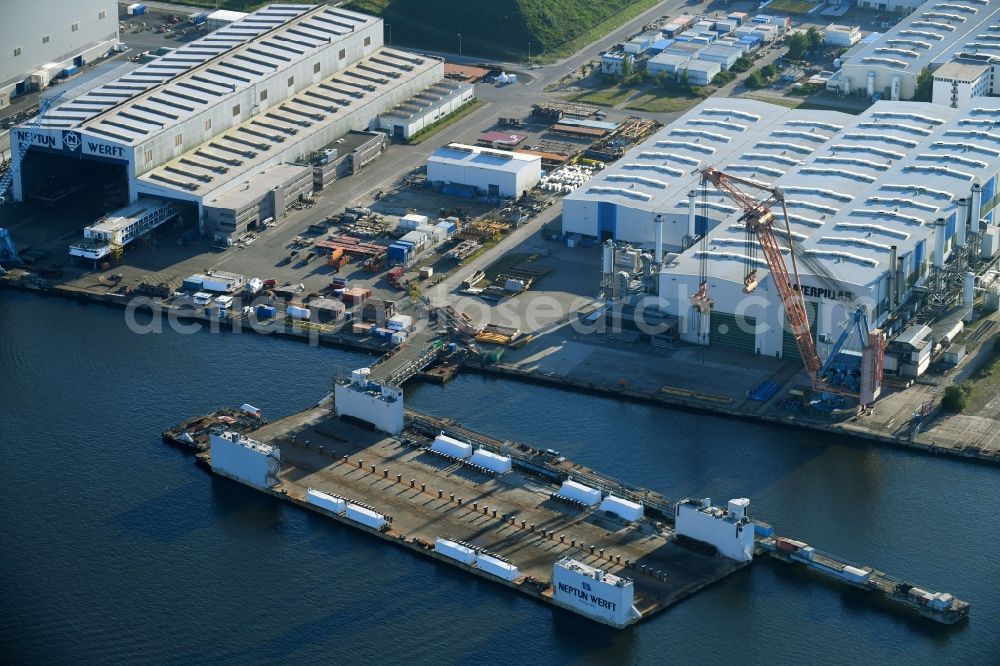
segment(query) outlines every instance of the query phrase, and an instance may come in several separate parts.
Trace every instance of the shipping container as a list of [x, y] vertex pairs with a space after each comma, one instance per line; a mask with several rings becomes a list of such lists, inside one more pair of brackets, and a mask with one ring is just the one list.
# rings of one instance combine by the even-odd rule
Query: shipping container
[[445, 230], [447, 236], [453, 235], [457, 229], [457, 225], [454, 221], [445, 219], [447, 220], [440, 221], [436, 226]]
[[393, 346], [399, 346], [405, 343], [407, 336], [406, 332], [400, 331], [394, 331], [390, 337], [390, 341]]
[[311, 315], [309, 309], [296, 306], [288, 306], [286, 309], [286, 314], [290, 317], [294, 319], [309, 320]]
[[401, 314], [396, 314], [389, 318], [386, 323], [387, 328], [397, 331], [410, 331], [413, 327], [413, 317]]
[[394, 243], [388, 247], [387, 252], [388, 261], [393, 264], [406, 264], [409, 258], [410, 250], [409, 246], [397, 243]]
[[276, 316], [277, 311], [275, 307], [266, 305], [258, 305], [256, 308], [256, 316], [258, 320], [270, 319]]
[[345, 291], [342, 296], [345, 303], [350, 306], [359, 305], [372, 296], [372, 291], [369, 289], [354, 287]]
[[848, 565], [842, 570], [842, 576], [847, 580], [854, 583], [867, 583], [871, 572]]
[[419, 270], [419, 275], [420, 279], [428, 279], [433, 276], [434, 272], [433, 267], [428, 266], [426, 267], [421, 267]]
[[422, 225], [426, 225], [429, 220], [428, 216], [411, 213], [400, 218], [399, 225], [400, 228], [406, 230], [412, 230]]

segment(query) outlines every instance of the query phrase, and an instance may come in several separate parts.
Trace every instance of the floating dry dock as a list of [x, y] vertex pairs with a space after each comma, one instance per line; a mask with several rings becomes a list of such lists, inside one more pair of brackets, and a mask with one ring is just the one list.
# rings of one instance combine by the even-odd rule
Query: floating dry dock
[[[747, 500], [731, 500], [727, 508], [714, 507], [706, 500], [684, 500], [676, 504], [649, 490], [633, 487], [568, 461], [557, 454], [498, 440], [408, 409], [403, 412], [404, 426], [394, 435], [386, 434], [326, 403], [269, 424], [260, 421], [252, 436], [217, 428], [210, 436], [211, 448], [197, 455], [212, 471], [376, 536], [589, 618], [619, 628], [647, 618], [749, 564], [754, 553], [769, 553], [782, 562], [801, 562], [846, 583], [874, 591], [939, 622], [954, 623], [968, 616], [968, 603], [896, 581], [871, 568], [847, 564], [770, 531], [746, 517]], [[368, 384], [364, 387], [372, 399], [393, 402], [394, 398], [381, 395]], [[175, 442], [178, 427], [163, 434]], [[338, 405], [349, 401], [338, 393]]]

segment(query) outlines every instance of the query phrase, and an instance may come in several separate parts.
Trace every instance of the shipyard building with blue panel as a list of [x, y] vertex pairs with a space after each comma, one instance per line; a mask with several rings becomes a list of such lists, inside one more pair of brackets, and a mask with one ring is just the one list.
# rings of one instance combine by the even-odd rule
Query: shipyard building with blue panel
[[131, 204], [146, 196], [170, 202], [188, 219], [197, 219], [204, 234], [230, 238], [267, 219], [281, 217], [292, 203], [313, 190], [314, 172], [303, 160], [347, 134], [376, 126], [378, 116], [443, 79], [443, 61], [384, 47], [382, 20], [331, 5], [275, 4], [264, 7], [85, 92], [62, 99], [45, 113], [36, 132], [28, 124], [12, 129], [12, 142], [28, 146], [26, 156], [14, 175], [13, 198], [66, 204], [65, 183], [96, 182], [122, 188]]
[[[938, 293], [959, 288], [976, 263], [989, 262], [998, 254], [997, 175], [1000, 170], [1000, 136], [991, 130], [1000, 119], [1000, 99], [981, 97], [960, 109], [925, 103], [878, 102], [857, 117], [830, 111], [801, 111], [745, 100], [708, 100], [661, 130], [565, 199], [563, 225], [564, 232], [630, 244], [643, 252], [656, 282], [658, 308], [674, 322], [679, 337], [689, 342], [720, 345], [771, 356], [797, 359], [798, 347], [786, 328], [783, 304], [757, 240], [747, 238], [742, 209], [715, 187], [702, 185], [700, 169], [709, 167], [781, 190], [788, 216], [775, 206], [775, 230], [787, 262], [793, 247], [812, 331], [821, 356], [830, 352], [857, 304], [867, 305], [869, 323], [894, 335], [909, 327], [913, 315]], [[713, 303], [710, 313], [699, 311], [689, 299], [705, 281]], [[750, 298], [743, 286], [749, 267], [756, 269], [758, 286]]]

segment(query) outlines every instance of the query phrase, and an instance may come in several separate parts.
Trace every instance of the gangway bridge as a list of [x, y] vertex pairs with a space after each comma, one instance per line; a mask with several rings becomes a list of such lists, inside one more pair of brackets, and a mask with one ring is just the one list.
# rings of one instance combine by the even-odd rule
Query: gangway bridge
[[370, 380], [377, 382], [399, 387], [414, 376], [434, 363], [447, 348], [443, 341], [437, 338], [436, 334], [425, 330], [416, 332], [407, 340], [405, 344], [381, 357], [371, 368]]

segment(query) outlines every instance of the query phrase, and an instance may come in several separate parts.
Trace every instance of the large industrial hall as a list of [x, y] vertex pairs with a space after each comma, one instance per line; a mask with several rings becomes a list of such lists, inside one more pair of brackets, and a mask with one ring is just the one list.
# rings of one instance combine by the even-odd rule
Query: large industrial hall
[[[352, 131], [369, 129], [381, 114], [443, 79], [443, 62], [383, 47], [382, 20], [329, 5], [275, 5], [270, 5], [49, 110], [33, 137], [24, 127], [15, 131], [15, 140], [32, 142], [13, 185], [16, 200], [38, 199], [49, 202], [66, 200], [65, 184], [97, 179], [106, 188], [116, 184], [126, 191], [129, 204], [147, 196], [171, 201], [187, 219], [197, 219], [205, 233], [234, 231], [205, 228], [225, 216], [205, 213], [237, 199], [244, 210], [277, 188], [289, 203], [311, 188], [312, 168], [302, 164], [311, 154]], [[232, 216], [247, 220], [242, 210]], [[226, 196], [239, 188], [239, 197]]]
[[[748, 237], [741, 207], [712, 186], [702, 186], [700, 168], [711, 167], [749, 181], [779, 188], [788, 212], [789, 230], [777, 205], [776, 235], [787, 263], [790, 259], [788, 235], [794, 245], [802, 292], [820, 355], [828, 353], [858, 303], [867, 305], [871, 324], [899, 333], [928, 298], [965, 278], [968, 257], [995, 253], [999, 229], [995, 222], [996, 184], [1000, 163], [1000, 136], [991, 130], [1000, 119], [1000, 99], [979, 98], [963, 109], [923, 103], [879, 102], [857, 117], [828, 111], [791, 111], [752, 101], [710, 100], [676, 120], [565, 199], [564, 231], [630, 243], [644, 252], [660, 311], [675, 320], [680, 338], [689, 342], [727, 346], [765, 355], [796, 358], [797, 343], [785, 325], [785, 310], [757, 240]], [[703, 282], [713, 303], [710, 311], [700, 311], [691, 301]], [[758, 286], [750, 294], [744, 289], [747, 270], [756, 269]], [[605, 275], [617, 270], [605, 260]]]

